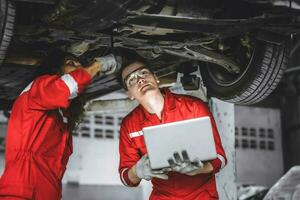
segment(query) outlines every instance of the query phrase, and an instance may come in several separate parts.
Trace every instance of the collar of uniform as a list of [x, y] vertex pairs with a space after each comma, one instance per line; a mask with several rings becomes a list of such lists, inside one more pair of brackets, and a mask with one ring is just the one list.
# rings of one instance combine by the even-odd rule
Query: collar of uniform
[[[164, 95], [164, 104], [162, 112], [163, 113], [171, 111], [173, 111], [176, 107], [174, 95], [172, 94], [168, 88], [165, 88], [161, 90]], [[158, 116], [155, 116], [155, 114], [152, 114], [147, 111], [142, 105], [139, 105], [140, 109], [141, 109], [142, 113], [140, 121], [142, 124], [147, 120], [154, 121], [152, 120]]]

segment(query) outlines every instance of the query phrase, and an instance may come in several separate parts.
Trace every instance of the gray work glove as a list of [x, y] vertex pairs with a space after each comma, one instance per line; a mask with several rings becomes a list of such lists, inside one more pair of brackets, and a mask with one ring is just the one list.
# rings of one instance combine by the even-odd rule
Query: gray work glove
[[168, 162], [172, 170], [172, 171], [176, 171], [176, 172], [192, 176], [197, 174], [197, 171], [202, 168], [203, 168], [203, 163], [197, 158], [192, 161], [190, 160], [188, 155], [186, 151], [182, 151], [181, 156], [180, 155], [177, 151], [173, 154], [173, 158], [168, 159]]
[[167, 180], [168, 178], [168, 174], [167, 176], [166, 171], [162, 170], [152, 170], [150, 166], [150, 161], [148, 156], [146, 153], [136, 164], [136, 169], [135, 167], [136, 173], [136, 174], [140, 179], [151, 180], [153, 177], [162, 179]]
[[98, 57], [94, 58], [94, 60], [100, 62], [102, 65], [101, 73], [107, 75], [111, 74], [115, 72], [120, 68], [121, 62], [121, 57], [115, 56], [113, 54], [109, 54], [107, 55], [102, 57]]

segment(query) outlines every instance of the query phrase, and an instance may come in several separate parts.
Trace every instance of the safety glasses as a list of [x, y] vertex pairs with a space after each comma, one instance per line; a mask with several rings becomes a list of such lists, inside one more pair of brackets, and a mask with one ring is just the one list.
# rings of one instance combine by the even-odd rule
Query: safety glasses
[[134, 71], [125, 77], [123, 81], [124, 81], [124, 84], [126, 88], [127, 89], [137, 84], [138, 80], [141, 78], [146, 78], [150, 75], [152, 75], [152, 72], [148, 69], [144, 67], [140, 67], [142, 68], [139, 68]]

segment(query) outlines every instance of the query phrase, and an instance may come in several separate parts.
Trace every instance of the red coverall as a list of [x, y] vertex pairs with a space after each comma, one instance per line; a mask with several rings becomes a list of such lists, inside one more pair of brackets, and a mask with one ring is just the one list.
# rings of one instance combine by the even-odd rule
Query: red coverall
[[[120, 132], [120, 139], [119, 148], [120, 156], [119, 171], [121, 179], [124, 185], [129, 186], [136, 186], [128, 179], [128, 171], [141, 157], [142, 155], [147, 154], [142, 131], [142, 128], [155, 125], [205, 116], [209, 116], [211, 119], [214, 139], [216, 144], [216, 148], [218, 156], [216, 159], [210, 161], [214, 168], [212, 173], [208, 174], [201, 174], [193, 176], [190, 176], [174, 172], [168, 172], [169, 178], [170, 179], [166, 180], [155, 178], [152, 179], [153, 189], [149, 200], [203, 200], [218, 199], [218, 194], [216, 188], [215, 175], [227, 162], [226, 156], [222, 146], [219, 134], [217, 130], [215, 122], [205, 103], [198, 99], [190, 96], [173, 94], [168, 90], [165, 90], [164, 103], [161, 122], [155, 114], [150, 114], [140, 105], [136, 108], [123, 119]], [[201, 134], [201, 130], [199, 130], [199, 134]]]
[[91, 81], [91, 76], [84, 70], [80, 68], [62, 76], [52, 75], [44, 75], [34, 80], [21, 94], [14, 103], [8, 126], [5, 155], [5, 169], [0, 181], [0, 199], [60, 200], [61, 198], [61, 180], [65, 171], [67, 162], [72, 152], [72, 135], [68, 132], [67, 125], [67, 119], [63, 114], [62, 110], [68, 107], [71, 99], [77, 96]]

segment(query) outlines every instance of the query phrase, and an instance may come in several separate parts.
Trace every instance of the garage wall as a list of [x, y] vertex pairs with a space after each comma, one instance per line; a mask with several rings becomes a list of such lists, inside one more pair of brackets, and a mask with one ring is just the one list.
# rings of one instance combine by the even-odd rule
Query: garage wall
[[237, 182], [241, 184], [254, 184], [269, 187], [283, 175], [283, 161], [282, 148], [281, 129], [280, 110], [271, 108], [262, 108], [239, 106], [235, 106], [235, 135], [237, 175]]
[[211, 104], [211, 110], [215, 119], [217, 126], [227, 158], [228, 162], [226, 166], [216, 175], [217, 181], [217, 186], [220, 198], [220, 200], [236, 200], [237, 198], [236, 177], [235, 178], [236, 172], [236, 158], [234, 146], [234, 117], [235, 119], [234, 112], [234, 105], [217, 99], [212, 97]]
[[118, 153], [119, 126], [123, 117], [128, 112], [107, 112], [100, 111], [96, 112], [87, 112], [78, 130], [74, 135], [73, 140], [73, 146], [74, 150], [69, 162], [66, 173], [63, 180], [63, 183], [70, 183], [94, 185], [122, 185], [118, 173], [119, 151]]
[[102, 200], [111, 200], [115, 199], [122, 200], [141, 200], [143, 195], [142, 187], [130, 188], [123, 186], [120, 180], [118, 171], [119, 157], [118, 147], [119, 141], [119, 126], [122, 119], [126, 114], [127, 112], [106, 111], [100, 110], [102, 111], [91, 112], [87, 112], [78, 130], [73, 135], [73, 153], [68, 163], [66, 172], [63, 179], [63, 200], [83, 200], [87, 199], [92, 200], [98, 200], [100, 195]]

